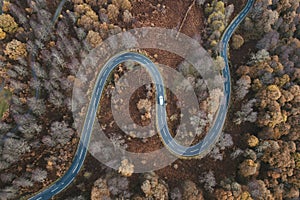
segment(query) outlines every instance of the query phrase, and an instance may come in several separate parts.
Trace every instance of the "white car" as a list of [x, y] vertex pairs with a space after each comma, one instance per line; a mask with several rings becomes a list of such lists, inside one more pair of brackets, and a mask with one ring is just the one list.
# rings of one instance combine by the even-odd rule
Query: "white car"
[[159, 103], [162, 107], [164, 104], [164, 100], [163, 96], [159, 96]]

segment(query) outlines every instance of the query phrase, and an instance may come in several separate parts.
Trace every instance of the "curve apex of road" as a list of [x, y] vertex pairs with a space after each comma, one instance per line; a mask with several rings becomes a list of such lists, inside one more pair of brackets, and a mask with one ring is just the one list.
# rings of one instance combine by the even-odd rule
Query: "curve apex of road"
[[[66, 188], [73, 181], [83, 165], [87, 152], [86, 146], [89, 142], [92, 131], [91, 132], [95, 119], [97, 109], [99, 105], [99, 101], [97, 101], [96, 105], [91, 103], [94, 99], [100, 99], [103, 90], [105, 85], [105, 81], [99, 81], [107, 79], [111, 71], [119, 64], [130, 59], [139, 63], [146, 67], [154, 80], [157, 91], [157, 96], [164, 96], [164, 92], [163, 81], [157, 68], [153, 62], [148, 58], [140, 54], [131, 52], [124, 52], [115, 56], [108, 61], [99, 73], [93, 92], [86, 117], [93, 120], [86, 120], [84, 124], [81, 136], [72, 164], [66, 173], [58, 180], [50, 186], [29, 199], [30, 200], [46, 200], [51, 198]], [[157, 105], [157, 111], [159, 117], [164, 120], [159, 120], [157, 125], [160, 131], [160, 135], [164, 143], [172, 153], [180, 157], [184, 157], [188, 158], [198, 156], [202, 154], [206, 154], [212, 147], [218, 139], [222, 131], [225, 121], [230, 99], [231, 89], [230, 74], [227, 53], [227, 49], [228, 43], [233, 33], [249, 12], [255, 1], [256, 0], [248, 0], [247, 4], [237, 17], [229, 25], [224, 33], [220, 42], [221, 46], [220, 54], [224, 59], [226, 65], [222, 72], [225, 79], [224, 85], [225, 89], [225, 103], [221, 104], [214, 124], [207, 135], [202, 141], [195, 145], [190, 147], [185, 147], [177, 143], [172, 137], [168, 130], [166, 119], [166, 111], [164, 105]], [[66, 0], [64, 0], [60, 5], [60, 10]], [[90, 121], [87, 124], [86, 121]]]

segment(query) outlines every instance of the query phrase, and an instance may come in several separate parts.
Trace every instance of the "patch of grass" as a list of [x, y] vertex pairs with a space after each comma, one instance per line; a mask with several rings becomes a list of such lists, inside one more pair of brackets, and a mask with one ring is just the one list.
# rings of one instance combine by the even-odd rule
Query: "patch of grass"
[[0, 91], [0, 117], [1, 119], [3, 115], [7, 110], [9, 108], [11, 96], [12, 96], [11, 92], [8, 90], [4, 89]]

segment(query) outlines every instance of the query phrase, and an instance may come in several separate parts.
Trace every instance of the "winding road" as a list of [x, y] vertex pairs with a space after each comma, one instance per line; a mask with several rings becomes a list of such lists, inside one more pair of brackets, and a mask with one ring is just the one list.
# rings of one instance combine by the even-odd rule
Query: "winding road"
[[[114, 56], [107, 62], [98, 75], [89, 105], [79, 144], [73, 160], [72, 164], [66, 173], [58, 180], [46, 189], [30, 198], [30, 200], [44, 200], [49, 199], [67, 187], [75, 178], [83, 164], [87, 153], [87, 147], [89, 143], [99, 103], [106, 81], [114, 68], [119, 64], [129, 60], [139, 63], [147, 69], [151, 76], [156, 87], [157, 97], [164, 96], [165, 92], [163, 81], [160, 72], [153, 62], [148, 58], [140, 54], [131, 52], [124, 52]], [[186, 147], [179, 144], [174, 140], [167, 127], [167, 118], [165, 105], [160, 105], [158, 101], [156, 105], [157, 116], [159, 116], [157, 123], [157, 128], [164, 144], [172, 153], [180, 157], [188, 158], [192, 157], [196, 157], [211, 150], [211, 149], [217, 141], [221, 133], [225, 121], [230, 99], [231, 90], [230, 73], [227, 54], [227, 50], [228, 43], [233, 33], [238, 26], [249, 12], [255, 0], [248, 0], [247, 4], [237, 17], [233, 20], [224, 33], [220, 42], [221, 46], [220, 55], [224, 58], [226, 65], [222, 72], [225, 80], [224, 84], [225, 92], [222, 104], [220, 105], [215, 122], [206, 137], [200, 142], [194, 146]], [[57, 20], [55, 16], [54, 21]], [[55, 15], [58, 16], [57, 12]]]

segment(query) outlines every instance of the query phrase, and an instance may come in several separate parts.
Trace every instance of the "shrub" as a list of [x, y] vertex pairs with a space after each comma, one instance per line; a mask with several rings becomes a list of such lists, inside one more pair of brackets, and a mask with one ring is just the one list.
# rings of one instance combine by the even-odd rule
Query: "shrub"
[[244, 44], [244, 40], [242, 36], [240, 35], [233, 35], [232, 40], [232, 45], [233, 49], [238, 49]]
[[10, 59], [17, 60], [19, 59], [27, 56], [26, 44], [23, 43], [19, 41], [14, 39], [6, 45], [6, 47], [4, 51], [5, 55], [9, 57]]
[[11, 34], [17, 31], [18, 27], [18, 24], [17, 24], [12, 16], [8, 14], [3, 14], [1, 15], [0, 16], [0, 28], [7, 33]]
[[34, 169], [32, 173], [31, 180], [33, 180], [35, 182], [43, 182], [47, 177], [47, 172], [44, 170], [39, 169], [35, 169], [35, 171]]
[[113, 21], [117, 21], [119, 13], [119, 9], [115, 6], [116, 5], [110, 4], [107, 9], [108, 13], [108, 16], [109, 20]]
[[6, 34], [2, 29], [1, 27], [0, 29], [0, 40], [1, 40], [5, 39], [6, 35]]

